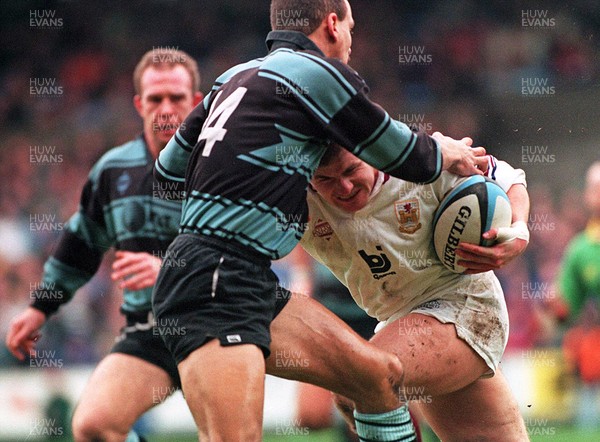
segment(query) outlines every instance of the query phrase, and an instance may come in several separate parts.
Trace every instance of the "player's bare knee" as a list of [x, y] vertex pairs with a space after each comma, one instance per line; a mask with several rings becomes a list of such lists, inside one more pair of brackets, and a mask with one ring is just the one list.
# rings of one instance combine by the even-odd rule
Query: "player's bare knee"
[[111, 422], [109, 418], [102, 413], [91, 413], [79, 412], [76, 408], [72, 421], [72, 431], [75, 442], [93, 442], [109, 440], [114, 440], [116, 436], [122, 435], [124, 439], [129, 431], [129, 428], [119, 428], [116, 424]]
[[75, 442], [90, 442], [102, 440], [105, 440], [105, 436], [106, 431], [99, 422], [95, 421], [92, 419], [87, 420], [74, 418], [72, 424], [72, 429], [73, 435]]
[[381, 386], [383, 389], [392, 391], [396, 394], [403, 383], [404, 375], [404, 368], [399, 358], [391, 353], [382, 352], [380, 356], [380, 376], [377, 378], [382, 381]]
[[364, 388], [357, 401], [357, 408], [372, 407], [378, 411], [395, 409], [399, 402], [403, 402], [400, 390], [403, 382], [404, 372], [402, 364], [396, 356], [390, 353], [382, 352], [378, 356], [377, 360], [374, 364], [367, 365], [368, 369], [364, 371], [359, 384]]

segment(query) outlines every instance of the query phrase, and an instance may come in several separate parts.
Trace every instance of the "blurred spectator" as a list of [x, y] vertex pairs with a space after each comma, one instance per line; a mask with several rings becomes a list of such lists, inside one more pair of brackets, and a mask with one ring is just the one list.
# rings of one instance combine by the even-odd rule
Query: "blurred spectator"
[[580, 386], [577, 409], [577, 421], [580, 426], [600, 426], [597, 416], [600, 411], [600, 160], [588, 167], [586, 178], [586, 184], [583, 196], [586, 207], [589, 213], [589, 219], [586, 228], [569, 243], [561, 265], [558, 281], [558, 287], [563, 301], [556, 300], [554, 307], [558, 315], [565, 316], [576, 324], [564, 336], [563, 347], [566, 359], [572, 371], [578, 375]]

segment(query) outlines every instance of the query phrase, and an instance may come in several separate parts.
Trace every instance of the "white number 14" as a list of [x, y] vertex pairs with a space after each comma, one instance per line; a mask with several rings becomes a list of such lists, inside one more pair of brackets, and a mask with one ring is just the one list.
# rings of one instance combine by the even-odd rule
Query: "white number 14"
[[[239, 87], [221, 103], [215, 108], [211, 110], [202, 128], [198, 141], [202, 140], [206, 140], [204, 148], [201, 155], [208, 158], [216, 141], [222, 141], [227, 131], [223, 126], [240, 103], [247, 90], [245, 87]], [[216, 103], [223, 91], [219, 91], [215, 99]], [[210, 126], [213, 122], [215, 124]]]

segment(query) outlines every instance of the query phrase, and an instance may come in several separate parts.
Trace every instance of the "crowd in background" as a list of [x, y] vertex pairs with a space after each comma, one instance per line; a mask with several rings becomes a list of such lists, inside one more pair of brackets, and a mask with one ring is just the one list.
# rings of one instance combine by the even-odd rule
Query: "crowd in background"
[[[134, 64], [144, 52], [151, 48], [179, 47], [198, 59], [203, 78], [201, 89], [206, 93], [216, 75], [230, 66], [265, 52], [264, 37], [268, 31], [268, 2], [151, 0], [144, 2], [114, 2], [110, 7], [103, 3], [63, 1], [7, 5], [0, 21], [0, 140], [0, 307], [0, 336], [4, 336], [11, 317], [29, 303], [32, 287], [39, 282], [42, 266], [69, 216], [77, 210], [80, 191], [90, 168], [103, 152], [141, 132], [141, 123], [132, 105], [133, 89], [131, 77]], [[369, 82], [372, 97], [394, 116], [427, 114], [425, 129], [441, 131], [453, 136], [469, 134], [483, 143], [510, 135], [492, 116], [496, 101], [507, 96], [519, 96], [522, 77], [547, 79], [562, 91], [585, 91], [600, 82], [600, 45], [597, 32], [600, 27], [600, 3], [582, 0], [569, 3], [545, 2], [544, 9], [525, 9], [520, 2], [477, 2], [468, 0], [429, 2], [352, 0], [356, 25], [351, 65]], [[545, 317], [544, 300], [558, 295], [553, 283], [566, 244], [585, 224], [585, 212], [573, 209], [583, 180], [578, 177], [565, 185], [560, 196], [544, 185], [531, 186], [532, 213], [530, 217], [531, 243], [525, 254], [498, 273], [505, 290], [511, 321], [510, 349], [524, 349], [539, 345], [558, 345], [561, 332]], [[122, 295], [109, 279], [110, 251], [99, 273], [49, 325], [39, 345], [54, 349], [67, 365], [96, 362], [109, 348], [123, 320], [118, 311]], [[63, 20], [49, 27], [31, 25], [32, 11], [46, 11]], [[0, 367], [19, 365], [1, 346]], [[399, 56], [413, 53], [424, 55], [415, 63]], [[53, 87], [37, 92], [44, 81]]]

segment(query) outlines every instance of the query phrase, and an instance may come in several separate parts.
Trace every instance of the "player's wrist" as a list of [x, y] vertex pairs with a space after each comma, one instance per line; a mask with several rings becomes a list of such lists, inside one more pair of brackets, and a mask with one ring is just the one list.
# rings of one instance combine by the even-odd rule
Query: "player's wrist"
[[498, 229], [497, 241], [501, 243], [504, 242], [508, 242], [516, 239], [520, 239], [525, 241], [529, 244], [530, 235], [528, 227], [526, 222], [522, 221], [514, 221], [510, 227]]

